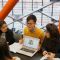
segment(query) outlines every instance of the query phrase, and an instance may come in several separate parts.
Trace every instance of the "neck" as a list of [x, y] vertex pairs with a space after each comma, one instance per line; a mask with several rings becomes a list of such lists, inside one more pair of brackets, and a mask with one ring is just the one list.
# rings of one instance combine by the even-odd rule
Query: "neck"
[[30, 29], [30, 32], [34, 32], [35, 30], [35, 29], [34, 27], [31, 31]]

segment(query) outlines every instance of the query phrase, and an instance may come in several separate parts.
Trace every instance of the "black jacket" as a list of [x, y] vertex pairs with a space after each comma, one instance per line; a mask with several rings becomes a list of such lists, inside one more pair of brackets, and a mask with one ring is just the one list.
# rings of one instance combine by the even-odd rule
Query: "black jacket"
[[[14, 36], [12, 30], [8, 29], [6, 33], [5, 31], [5, 37], [6, 39], [9, 44], [10, 45], [14, 43], [15, 41]], [[0, 37], [2, 33], [0, 30]]]
[[55, 53], [59, 53], [60, 51], [60, 46], [59, 48], [60, 44], [60, 39], [58, 38], [59, 39], [55, 38], [45, 38], [42, 44], [42, 49], [45, 50], [49, 52]]
[[8, 30], [5, 34], [5, 36], [8, 43], [9, 41], [9, 45], [14, 43], [15, 41], [13, 33], [9, 28]]

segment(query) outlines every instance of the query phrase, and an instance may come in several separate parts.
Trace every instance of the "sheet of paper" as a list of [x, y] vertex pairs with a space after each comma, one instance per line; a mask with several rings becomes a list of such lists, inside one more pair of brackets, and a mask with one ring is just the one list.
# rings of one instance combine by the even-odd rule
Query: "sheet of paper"
[[17, 43], [13, 43], [13, 44], [9, 46], [10, 50], [10, 51], [15, 53], [22, 48], [22, 44]]

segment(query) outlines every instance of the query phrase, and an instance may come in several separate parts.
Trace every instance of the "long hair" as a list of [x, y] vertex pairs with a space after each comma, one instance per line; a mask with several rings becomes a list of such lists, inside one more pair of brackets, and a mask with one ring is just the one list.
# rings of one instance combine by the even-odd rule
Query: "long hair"
[[52, 23], [50, 23], [46, 25], [46, 28], [49, 33], [50, 33], [50, 37], [53, 38], [59, 38], [60, 37], [58, 29], [56, 25]]
[[7, 23], [5, 21], [1, 21], [0, 19], [0, 36], [2, 33], [1, 29], [4, 23], [5, 24]]
[[6, 60], [6, 58], [11, 59], [12, 59], [11, 55], [10, 54], [8, 45], [5, 39], [4, 38], [0, 38], [0, 60]]

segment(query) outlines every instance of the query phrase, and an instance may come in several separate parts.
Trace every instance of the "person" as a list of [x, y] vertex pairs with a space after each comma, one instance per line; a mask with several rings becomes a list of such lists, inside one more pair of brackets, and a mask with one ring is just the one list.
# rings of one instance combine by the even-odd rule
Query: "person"
[[60, 60], [60, 58], [56, 57], [53, 56], [56, 56], [52, 53], [50, 51], [49, 53], [42, 57], [40, 60]]
[[[41, 47], [43, 51], [42, 55], [43, 53], [43, 56], [46, 56], [47, 54], [47, 58], [49, 55], [49, 58], [52, 57], [50, 58], [58, 57], [58, 53], [60, 52], [60, 46], [59, 48], [60, 44], [60, 35], [58, 29], [56, 25], [52, 23], [50, 23], [46, 25], [46, 31], [44, 40], [42, 44], [42, 47]], [[53, 59], [50, 59], [51, 60]], [[49, 60], [49, 59], [48, 59], [48, 60]]]
[[[39, 38], [40, 39], [40, 43], [42, 43], [44, 36], [44, 31], [41, 29], [37, 27], [36, 28], [36, 23], [37, 19], [35, 15], [29, 15], [26, 20], [28, 21], [26, 21], [27, 23], [25, 29], [24, 27], [23, 35], [27, 36], [36, 37], [34, 38]], [[19, 40], [20, 42], [21, 44], [21, 40]]]
[[10, 30], [7, 26], [6, 22], [4, 21], [0, 21], [0, 37], [3, 36], [5, 37], [3, 38], [7, 38], [6, 39], [9, 44], [9, 45], [14, 43], [15, 41], [14, 36], [12, 30]]
[[16, 57], [12, 57], [9, 50], [9, 46], [7, 42], [6, 43], [6, 39], [0, 37], [0, 60], [22, 60], [20, 58]]

